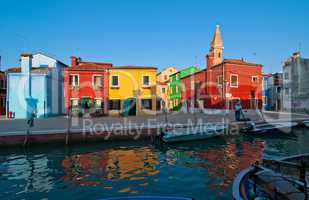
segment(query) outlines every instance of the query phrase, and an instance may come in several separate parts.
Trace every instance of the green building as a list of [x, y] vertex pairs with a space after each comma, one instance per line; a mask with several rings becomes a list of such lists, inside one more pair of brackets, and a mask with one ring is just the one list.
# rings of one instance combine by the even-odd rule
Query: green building
[[169, 102], [170, 106], [168, 106], [174, 110], [180, 110], [181, 106], [181, 96], [182, 88], [181, 79], [198, 71], [200, 70], [197, 67], [193, 66], [192, 66], [185, 69], [179, 71], [171, 75], [170, 74], [169, 93]]

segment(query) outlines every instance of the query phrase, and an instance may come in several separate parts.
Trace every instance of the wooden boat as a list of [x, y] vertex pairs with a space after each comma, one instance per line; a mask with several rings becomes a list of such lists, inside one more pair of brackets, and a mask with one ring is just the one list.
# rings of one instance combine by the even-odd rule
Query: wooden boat
[[159, 196], [129, 196], [127, 197], [116, 197], [101, 199], [104, 200], [193, 200], [192, 198], [180, 197], [175, 197]]
[[252, 122], [245, 127], [241, 129], [241, 132], [245, 134], [267, 134], [272, 133], [270, 134], [277, 133], [287, 133], [291, 132], [291, 129], [299, 125], [298, 124], [297, 122], [276, 122], [259, 124], [255, 124]]
[[309, 154], [299, 155], [290, 157], [286, 157], [279, 160], [264, 160], [262, 165], [256, 164], [253, 166], [240, 172], [234, 181], [233, 186], [233, 200], [265, 199], [300, 200], [309, 199], [308, 193], [309, 189], [308, 184], [308, 177], [306, 176], [306, 172], [309, 168]]
[[162, 139], [165, 143], [180, 142], [198, 140], [208, 139], [216, 137], [224, 134], [226, 127], [224, 124], [208, 124], [206, 125], [201, 125], [186, 127], [182, 127], [176, 128], [169, 130], [163, 132], [163, 136]]

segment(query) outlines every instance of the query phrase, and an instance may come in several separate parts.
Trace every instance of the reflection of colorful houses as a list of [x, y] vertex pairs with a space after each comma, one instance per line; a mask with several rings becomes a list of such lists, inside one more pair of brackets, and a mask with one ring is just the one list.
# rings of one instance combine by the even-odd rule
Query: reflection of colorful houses
[[168, 100], [168, 87], [170, 80], [170, 75], [176, 73], [177, 71], [178, 70], [174, 67], [169, 67], [162, 70], [162, 71], [157, 74], [157, 110], [162, 110], [163, 108], [172, 109], [169, 107]]
[[259, 141], [255, 141], [253, 144], [249, 143], [245, 143], [241, 144], [241, 147], [238, 147], [234, 144], [228, 144], [226, 147], [217, 149], [210, 149], [204, 152], [198, 152], [193, 155], [201, 159], [205, 160], [210, 164], [203, 165], [208, 171], [212, 175], [217, 178], [221, 178], [221, 182], [217, 185], [213, 185], [213, 187], [220, 187], [220, 189], [227, 189], [231, 184], [236, 176], [241, 170], [249, 167], [257, 161], [261, 161], [263, 157], [263, 152], [264, 146], [263, 142]]
[[52, 115], [58, 115], [64, 113], [63, 82], [63, 71], [66, 65], [55, 59], [40, 53], [36, 54], [21, 54], [21, 68], [12, 68], [8, 70], [8, 75], [7, 86], [8, 90], [7, 95], [7, 110], [16, 118], [27, 118], [35, 109], [38, 117], [44, 117]]
[[6, 76], [5, 72], [1, 71], [0, 72], [0, 116], [6, 114]]
[[181, 79], [185, 78], [185, 77], [198, 71], [200, 70], [197, 67], [193, 66], [192, 66], [185, 69], [179, 71], [171, 75], [170, 74], [169, 93], [169, 107], [173, 109], [174, 110], [178, 110], [181, 108], [181, 104], [182, 86]]
[[73, 182], [76, 184], [84, 186], [94, 186], [104, 184], [104, 180], [114, 180], [127, 179], [145, 181], [147, 177], [155, 175], [160, 172], [155, 169], [155, 166], [159, 164], [157, 156], [152, 148], [142, 148], [140, 149], [120, 149], [104, 151], [100, 152], [77, 155], [67, 157], [63, 160], [62, 165], [64, 167], [65, 175], [64, 179], [67, 181]]
[[89, 62], [83, 61], [79, 58], [72, 56], [71, 59], [71, 66], [66, 69], [64, 73], [65, 101], [66, 110], [70, 109], [81, 108], [83, 112], [88, 112], [102, 114], [107, 113], [108, 109], [108, 89], [109, 81], [108, 70], [112, 67], [112, 63], [93, 62]]
[[123, 66], [119, 67], [114, 67], [110, 69], [109, 80], [110, 80], [109, 89], [109, 113], [113, 115], [117, 115], [122, 114], [125, 116], [133, 115], [152, 114], [156, 114], [156, 78], [157, 68], [153, 67], [137, 66]]

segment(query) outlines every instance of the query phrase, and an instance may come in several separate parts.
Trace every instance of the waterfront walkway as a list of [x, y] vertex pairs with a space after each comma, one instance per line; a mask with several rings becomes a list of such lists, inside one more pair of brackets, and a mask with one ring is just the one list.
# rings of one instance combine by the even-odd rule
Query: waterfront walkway
[[[177, 112], [179, 113], [170, 113], [167, 115], [163, 114], [159, 114], [155, 116], [145, 116], [123, 117], [115, 117], [85, 118], [75, 118], [74, 116], [70, 122], [66, 116], [61, 116], [42, 119], [35, 119], [34, 127], [30, 129], [32, 134], [41, 134], [64, 133], [68, 131], [68, 127], [70, 127], [70, 132], [79, 132], [88, 131], [92, 129], [98, 130], [103, 129], [106, 131], [112, 131], [116, 129], [133, 128], [156, 128], [165, 126], [166, 121], [173, 126], [182, 125], [188, 125], [196, 123], [235, 123], [233, 111], [226, 115], [222, 113], [214, 114], [204, 114], [200, 113], [194, 114]], [[245, 111], [245, 117], [248, 118], [257, 123], [277, 121], [293, 121], [309, 119], [309, 115], [300, 114], [265, 112], [262, 114], [253, 110]], [[24, 135], [28, 126], [25, 119], [15, 119], [13, 120], [0, 120], [0, 136], [20, 135]]]

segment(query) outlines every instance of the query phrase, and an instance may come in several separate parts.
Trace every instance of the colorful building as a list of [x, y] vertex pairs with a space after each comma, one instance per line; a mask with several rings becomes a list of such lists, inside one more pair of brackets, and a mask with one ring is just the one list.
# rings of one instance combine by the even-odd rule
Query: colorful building
[[160, 110], [164, 108], [171, 109], [169, 106], [168, 101], [168, 87], [170, 80], [170, 75], [176, 73], [177, 71], [178, 70], [174, 67], [169, 67], [162, 70], [162, 71], [157, 74], [157, 110]]
[[270, 82], [269, 84], [270, 80], [270, 79], [272, 75], [270, 74], [263, 74], [262, 81], [262, 95], [263, 109], [266, 110], [270, 110], [271, 108], [269, 103], [270, 95], [270, 87], [269, 89]]
[[112, 63], [82, 61], [80, 58], [73, 56], [71, 58], [71, 66], [65, 69], [64, 74], [65, 100], [65, 105], [67, 112], [70, 108], [74, 112], [78, 112], [81, 114], [86, 113], [102, 115], [109, 113], [108, 112], [109, 73], [108, 70], [112, 67]]
[[6, 73], [2, 71], [0, 71], [0, 115], [5, 115], [6, 113]]
[[156, 114], [156, 80], [157, 68], [153, 67], [137, 66], [120, 66], [118, 67], [114, 67], [110, 69], [109, 80], [110, 80], [109, 89], [109, 113], [112, 115], [118, 114], [117, 115], [121, 114], [125, 116], [133, 115], [152, 114]]
[[190, 75], [200, 70], [197, 67], [193, 66], [187, 68], [170, 75], [169, 92], [169, 108], [173, 109], [174, 110], [179, 110], [181, 107], [181, 102], [182, 86], [181, 79], [185, 78], [185, 77]]
[[181, 102], [183, 106], [183, 108], [187, 110], [188, 111], [192, 108], [204, 108], [204, 103], [203, 99], [207, 98], [206, 97], [206, 92], [207, 74], [205, 69], [204, 69], [189, 75], [181, 79], [182, 86], [181, 95]]
[[27, 118], [35, 111], [38, 117], [45, 117], [53, 115], [64, 114], [63, 77], [63, 71], [67, 66], [63, 63], [55, 59], [40, 53], [36, 54], [22, 54], [20, 59], [21, 61], [21, 67], [9, 69], [7, 79], [7, 109], [10, 115], [16, 118]]
[[243, 108], [246, 109], [262, 109], [262, 65], [244, 61], [244, 59], [222, 59], [223, 47], [223, 42], [221, 38], [220, 27], [217, 25], [214, 36], [212, 41], [210, 50], [206, 57], [207, 65], [207, 88], [206, 90], [207, 96], [204, 100], [205, 107], [212, 108], [228, 108], [233, 109], [236, 101], [240, 100]]
[[309, 58], [302, 57], [300, 52], [296, 52], [284, 62], [283, 69], [283, 90], [284, 88], [283, 97], [283, 110], [288, 112], [292, 112], [309, 113], [309, 107], [308, 109], [309, 101], [309, 62]]

